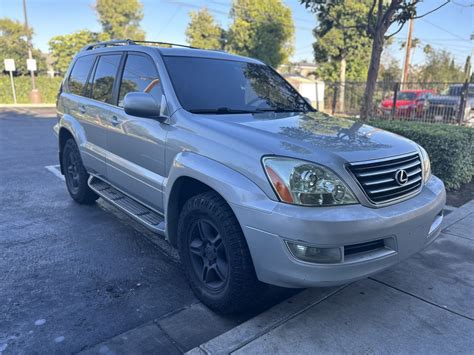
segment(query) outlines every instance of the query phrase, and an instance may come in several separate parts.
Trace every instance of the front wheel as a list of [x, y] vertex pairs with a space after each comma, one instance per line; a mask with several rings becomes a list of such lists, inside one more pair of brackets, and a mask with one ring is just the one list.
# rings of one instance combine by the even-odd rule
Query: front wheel
[[83, 165], [79, 150], [75, 142], [72, 138], [67, 140], [62, 151], [62, 165], [67, 188], [70, 195], [75, 201], [81, 204], [92, 204], [97, 200], [99, 196], [91, 190], [87, 183], [89, 175]]
[[257, 280], [252, 261], [243, 233], [237, 220], [229, 206], [217, 193], [210, 191], [190, 198], [185, 204], [180, 215], [178, 229], [178, 247], [181, 261], [186, 276], [196, 296], [207, 306], [221, 313], [236, 313], [249, 308], [254, 302], [257, 295], [264, 290], [265, 285]]

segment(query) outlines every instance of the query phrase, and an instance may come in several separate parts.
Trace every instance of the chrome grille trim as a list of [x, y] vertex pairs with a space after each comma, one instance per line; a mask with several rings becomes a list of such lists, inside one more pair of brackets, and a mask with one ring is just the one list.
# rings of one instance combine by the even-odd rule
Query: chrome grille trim
[[[393, 157], [385, 159], [361, 162], [353, 163], [347, 165], [348, 170], [356, 180], [370, 202], [376, 205], [387, 204], [405, 199], [419, 192], [422, 186], [422, 164], [420, 155], [417, 153], [412, 153], [406, 155]], [[408, 181], [402, 185], [398, 184], [395, 178], [395, 174], [399, 169], [406, 170], [408, 177]]]

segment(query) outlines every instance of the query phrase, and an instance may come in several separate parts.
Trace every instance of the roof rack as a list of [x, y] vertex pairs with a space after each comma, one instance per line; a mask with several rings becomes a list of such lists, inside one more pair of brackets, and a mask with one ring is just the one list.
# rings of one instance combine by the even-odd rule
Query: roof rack
[[150, 45], [155, 46], [174, 47], [178, 47], [194, 49], [198, 49], [200, 48], [185, 45], [167, 42], [150, 41], [146, 41], [126, 39], [118, 39], [120, 40], [115, 40], [100, 42], [95, 43], [84, 46], [81, 51], [93, 50], [94, 49], [104, 47], [122, 46], [129, 45]]

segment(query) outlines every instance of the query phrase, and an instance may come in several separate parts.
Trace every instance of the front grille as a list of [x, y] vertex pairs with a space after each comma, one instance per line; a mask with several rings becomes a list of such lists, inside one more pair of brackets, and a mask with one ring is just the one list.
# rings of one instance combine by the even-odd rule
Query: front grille
[[[349, 169], [359, 183], [369, 200], [375, 204], [382, 204], [401, 199], [410, 195], [414, 194], [420, 190], [422, 183], [422, 166], [419, 153], [412, 154], [383, 160], [379, 160], [371, 162], [354, 163], [349, 165]], [[403, 185], [396, 181], [396, 175], [399, 170], [403, 170], [407, 173], [408, 179]]]

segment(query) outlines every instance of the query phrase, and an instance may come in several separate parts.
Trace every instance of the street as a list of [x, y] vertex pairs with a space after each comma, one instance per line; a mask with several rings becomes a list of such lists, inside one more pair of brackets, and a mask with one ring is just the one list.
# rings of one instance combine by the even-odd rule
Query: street
[[[216, 315], [197, 301], [182, 274], [176, 252], [161, 238], [151, 233], [114, 208], [100, 200], [93, 206], [78, 206], [68, 195], [65, 184], [57, 175], [57, 142], [52, 129], [55, 122], [54, 109], [36, 112], [0, 111], [0, 194], [1, 198], [0, 231], [0, 353], [28, 353], [77, 352], [149, 322], [156, 322], [161, 332], [160, 340], [161, 348], [155, 350], [173, 353], [186, 351], [212, 338], [241, 323], [260, 311], [258, 307], [251, 313], [235, 317], [223, 317]], [[287, 290], [273, 289], [262, 309], [272, 305], [291, 293]]]

